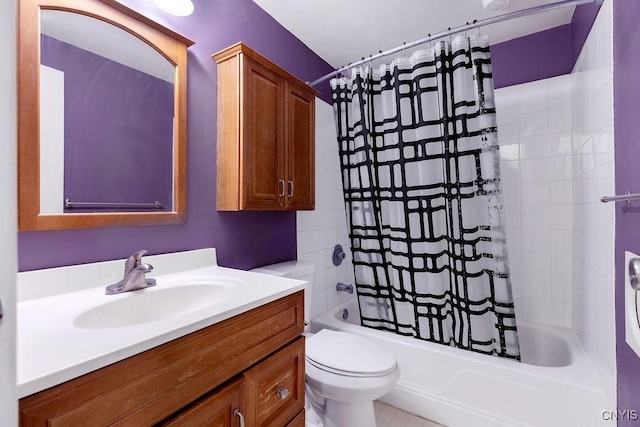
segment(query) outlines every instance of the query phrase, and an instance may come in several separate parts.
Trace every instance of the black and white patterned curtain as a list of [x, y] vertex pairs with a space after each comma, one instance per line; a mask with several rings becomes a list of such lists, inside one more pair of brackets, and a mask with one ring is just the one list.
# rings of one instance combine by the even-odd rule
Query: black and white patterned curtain
[[519, 349], [507, 257], [499, 169], [499, 157], [493, 85], [488, 39], [484, 36], [458, 37], [451, 42], [438, 42], [431, 48], [374, 69], [369, 67], [354, 69], [351, 78], [333, 79], [331, 83], [339, 145], [345, 201], [351, 240], [357, 292], [363, 325], [477, 352], [519, 359]]

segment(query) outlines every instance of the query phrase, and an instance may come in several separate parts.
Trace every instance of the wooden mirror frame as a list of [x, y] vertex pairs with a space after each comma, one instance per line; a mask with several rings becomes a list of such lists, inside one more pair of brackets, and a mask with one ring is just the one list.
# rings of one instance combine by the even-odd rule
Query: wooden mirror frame
[[[186, 111], [187, 49], [193, 42], [113, 0], [20, 0], [18, 12], [18, 222], [20, 231], [87, 228], [184, 223], [186, 219], [186, 184], [187, 150]], [[42, 214], [40, 210], [40, 127], [39, 106], [40, 100], [39, 86], [40, 72], [40, 12], [43, 8], [77, 13], [104, 21], [128, 32], [155, 49], [176, 67], [174, 106], [175, 116], [173, 158], [173, 210], [169, 212], [121, 212]]]

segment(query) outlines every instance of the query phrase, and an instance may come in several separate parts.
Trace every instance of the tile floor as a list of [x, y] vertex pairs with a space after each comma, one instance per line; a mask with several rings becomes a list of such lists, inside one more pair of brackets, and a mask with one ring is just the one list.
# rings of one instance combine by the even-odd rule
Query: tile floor
[[376, 417], [377, 427], [444, 427], [444, 426], [398, 409], [394, 407], [374, 400], [374, 408]]

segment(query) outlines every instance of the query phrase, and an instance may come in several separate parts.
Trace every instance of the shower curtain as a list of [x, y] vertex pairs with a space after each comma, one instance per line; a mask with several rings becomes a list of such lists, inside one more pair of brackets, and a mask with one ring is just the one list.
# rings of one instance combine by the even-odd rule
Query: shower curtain
[[376, 69], [369, 67], [354, 69], [350, 78], [338, 78], [331, 81], [347, 216], [352, 248], [356, 286], [363, 325], [425, 340], [483, 353], [516, 359], [520, 357], [513, 300], [509, 275], [502, 207], [496, 117], [488, 38], [478, 35], [437, 42], [430, 49], [414, 53], [410, 58], [399, 58]]

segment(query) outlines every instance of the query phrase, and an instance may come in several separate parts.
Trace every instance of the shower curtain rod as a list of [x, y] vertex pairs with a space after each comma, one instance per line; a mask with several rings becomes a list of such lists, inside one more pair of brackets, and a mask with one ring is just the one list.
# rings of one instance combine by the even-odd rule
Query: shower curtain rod
[[312, 87], [350, 69], [385, 56], [435, 40], [476, 28], [512, 19], [523, 17], [542, 12], [554, 10], [567, 7], [593, 3], [600, 6], [605, 0], [566, 0], [559, 2], [543, 5], [509, 13], [485, 19], [444, 31], [412, 42], [368, 57], [361, 60], [342, 67], [310, 83], [306, 82]]

